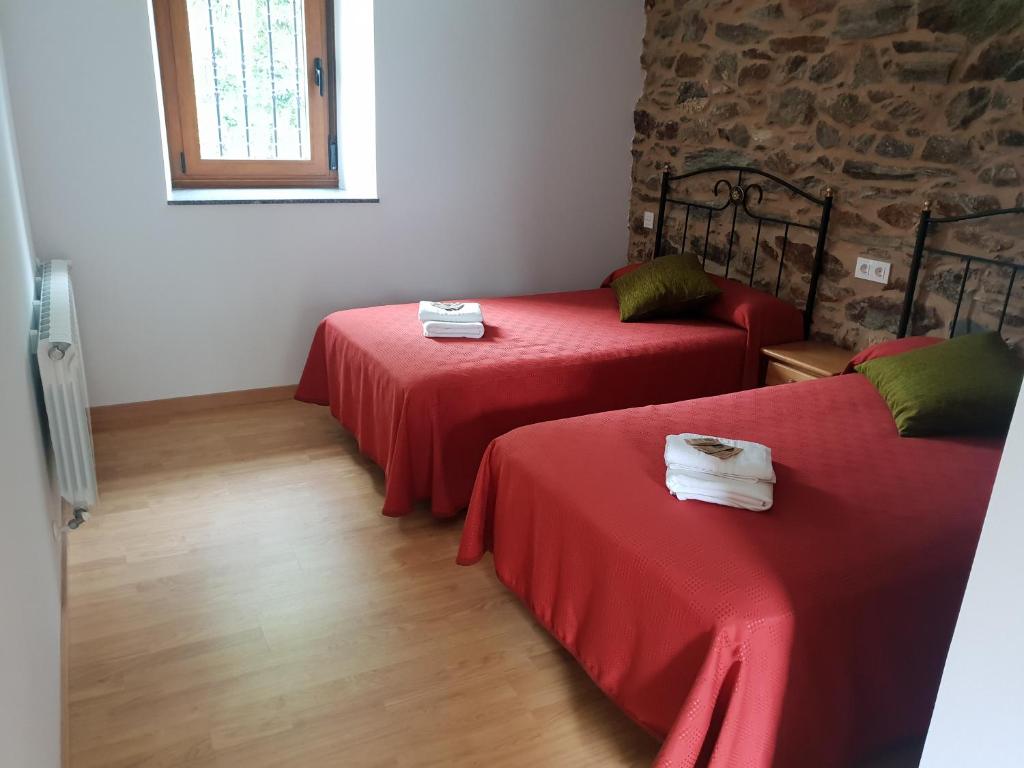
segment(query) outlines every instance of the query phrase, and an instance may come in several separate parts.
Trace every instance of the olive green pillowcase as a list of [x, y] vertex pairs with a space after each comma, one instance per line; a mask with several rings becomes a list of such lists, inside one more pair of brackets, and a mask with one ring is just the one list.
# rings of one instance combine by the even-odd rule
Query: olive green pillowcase
[[709, 303], [721, 294], [721, 290], [704, 271], [695, 257], [691, 255], [672, 255], [654, 259], [635, 270], [613, 281], [611, 286], [616, 295], [620, 310], [620, 319], [624, 322], [683, 314], [694, 312]]
[[856, 370], [868, 378], [886, 401], [901, 436], [953, 435], [958, 434], [1005, 434], [1009, 426], [1024, 373], [1021, 362], [996, 331], [958, 337], [936, 345], [894, 356], [875, 359], [856, 366]]

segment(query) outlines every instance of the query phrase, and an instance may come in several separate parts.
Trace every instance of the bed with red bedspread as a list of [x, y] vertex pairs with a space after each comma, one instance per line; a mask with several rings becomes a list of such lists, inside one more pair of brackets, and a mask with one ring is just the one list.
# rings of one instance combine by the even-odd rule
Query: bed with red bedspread
[[[482, 461], [457, 560], [471, 565], [491, 550], [498, 576], [633, 720], [664, 740], [656, 765], [751, 768], [843, 766], [925, 732], [1000, 456], [1001, 440], [900, 437], [881, 397], [863, 375], [851, 374], [827, 380], [799, 383], [686, 402], [607, 413], [524, 427], [493, 441]], [[773, 509], [760, 513], [674, 498], [665, 489], [664, 436], [686, 431], [759, 441], [772, 448], [778, 478]]]
[[491, 439], [526, 424], [607, 410], [732, 392], [758, 383], [760, 346], [802, 339], [802, 312], [780, 300], [731, 280], [714, 277], [724, 292], [700, 317], [639, 323], [621, 323], [614, 292], [604, 289], [481, 300], [487, 329], [483, 340], [423, 338], [415, 304], [370, 307], [337, 312], [325, 318], [317, 328], [296, 396], [299, 400], [330, 406], [333, 416], [355, 435], [361, 450], [385, 470], [384, 514], [398, 516], [410, 512], [417, 501], [430, 499], [433, 515], [452, 516], [467, 506], [480, 459]]

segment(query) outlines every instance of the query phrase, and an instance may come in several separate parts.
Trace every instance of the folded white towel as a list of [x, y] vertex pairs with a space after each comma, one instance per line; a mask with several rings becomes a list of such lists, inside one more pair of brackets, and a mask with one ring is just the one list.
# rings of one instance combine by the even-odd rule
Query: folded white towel
[[482, 311], [479, 303], [447, 302], [439, 302], [419, 301], [418, 318], [421, 322], [432, 321], [458, 323], [483, 323]]
[[484, 325], [480, 322], [448, 322], [428, 321], [423, 323], [423, 336], [430, 338], [463, 338], [480, 339], [484, 334]]
[[[765, 481], [771, 483], [775, 482], [776, 477], [772, 464], [771, 449], [761, 444], [740, 440], [687, 433], [667, 436], [664, 457], [667, 466], [697, 473], [704, 473], [719, 477]], [[688, 444], [685, 440], [710, 438], [727, 445], [744, 449], [738, 454], [728, 459], [720, 459], [707, 454]]]
[[755, 511], [764, 511], [770, 509], [773, 503], [774, 484], [767, 482], [715, 477], [703, 473], [670, 468], [666, 472], [666, 486], [679, 500], [695, 500]]

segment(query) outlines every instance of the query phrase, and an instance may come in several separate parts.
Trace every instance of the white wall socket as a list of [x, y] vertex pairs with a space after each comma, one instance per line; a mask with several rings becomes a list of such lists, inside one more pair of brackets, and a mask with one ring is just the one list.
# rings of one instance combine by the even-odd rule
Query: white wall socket
[[653, 229], [654, 227], [655, 215], [653, 211], [645, 211], [643, 215], [643, 224], [644, 228], [649, 229]]
[[887, 284], [889, 279], [891, 264], [887, 262], [859, 257], [856, 262], [855, 277], [883, 284]]

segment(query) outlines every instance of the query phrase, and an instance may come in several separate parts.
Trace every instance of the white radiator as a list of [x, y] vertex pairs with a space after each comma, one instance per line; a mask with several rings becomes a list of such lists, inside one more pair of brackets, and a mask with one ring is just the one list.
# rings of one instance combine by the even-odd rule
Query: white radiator
[[50, 435], [55, 457], [61, 496], [72, 506], [75, 516], [68, 526], [77, 529], [97, 500], [97, 484], [83, 359], [68, 261], [54, 260], [40, 266], [38, 333], [36, 351]]

